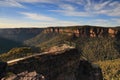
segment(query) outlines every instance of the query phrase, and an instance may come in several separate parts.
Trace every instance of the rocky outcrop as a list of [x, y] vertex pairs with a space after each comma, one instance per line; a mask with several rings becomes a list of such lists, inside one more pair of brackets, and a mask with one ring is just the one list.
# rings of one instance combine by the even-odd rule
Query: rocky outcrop
[[117, 35], [119, 30], [115, 28], [111, 28], [99, 27], [85, 26], [79, 26], [75, 27], [64, 28], [56, 27], [51, 27], [44, 30], [44, 33], [51, 33], [52, 32], [57, 33], [61, 33], [61, 34], [65, 33], [69, 35], [71, 35], [75, 34], [76, 37], [106, 37], [104, 36], [116, 37], [116, 35]]
[[45, 78], [42, 74], [38, 74], [34, 71], [32, 72], [28, 72], [26, 71], [18, 74], [14, 74], [11, 76], [8, 77], [10, 78], [2, 78], [2, 80], [45, 80]]
[[71, 46], [66, 44], [62, 44], [59, 46], [54, 46], [50, 48], [45, 50], [47, 52], [51, 53], [60, 52], [66, 49], [70, 49], [71, 47], [71, 49], [75, 47], [73, 46]]
[[[81, 72], [84, 70], [86, 72], [87, 69], [89, 71], [90, 71], [90, 72], [87, 73], [91, 73], [92, 77], [94, 74], [95, 70], [93, 71], [91, 71], [90, 70], [90, 69], [94, 69], [95, 68], [92, 68], [90, 63], [85, 62], [81, 63], [80, 60], [80, 53], [78, 53], [77, 49], [73, 48], [74, 49], [67, 49], [60, 52], [58, 54], [54, 53], [49, 53], [44, 55], [31, 57], [32, 58], [27, 58], [26, 60], [22, 60], [14, 63], [8, 67], [8, 71], [14, 73], [16, 75], [17, 75], [26, 71], [27, 71], [27, 74], [28, 74], [35, 71], [36, 73], [36, 74], [40, 75], [42, 74], [46, 80], [76, 80], [75, 77], [77, 78], [79, 77], [75, 76], [75, 73], [73, 72], [79, 73], [80, 72]], [[77, 68], [79, 64], [80, 61], [81, 64], [80, 65], [84, 67], [85, 64], [86, 70], [85, 69], [82, 70], [82, 71], [81, 70], [77, 70], [77, 72], [76, 71]], [[31, 77], [35, 77], [37, 75], [34, 75]], [[84, 75], [84, 72], [83, 74], [81, 73], [82, 75]], [[86, 80], [90, 80], [88, 79], [86, 78]], [[24, 79], [25, 77], [25, 76], [24, 74]], [[18, 79], [16, 80], [21, 80], [19, 79]], [[99, 79], [97, 80], [102, 80], [100, 79]], [[97, 74], [96, 72], [95, 75]], [[25, 75], [28, 76], [30, 75]], [[99, 77], [98, 75], [97, 77]]]
[[34, 57], [24, 60], [17, 62], [17, 64], [12, 64], [14, 65], [9, 66], [9, 70], [7, 71], [12, 72], [15, 74], [18, 74], [25, 71], [31, 72], [35, 71], [39, 74], [40, 74], [44, 75], [47, 80], [56, 80], [57, 77], [61, 74], [69, 70], [72, 70], [72, 67], [76, 66], [74, 65], [78, 58], [80, 54], [78, 53], [76, 49], [72, 49], [70, 50], [66, 50], [59, 53], [63, 53], [61, 54], [57, 53], [59, 54], [48, 53], [50, 54], [40, 56]]
[[100, 67], [85, 60], [81, 60], [79, 64], [79, 66], [76, 70], [75, 74], [76, 78], [76, 80], [103, 80], [102, 72]]

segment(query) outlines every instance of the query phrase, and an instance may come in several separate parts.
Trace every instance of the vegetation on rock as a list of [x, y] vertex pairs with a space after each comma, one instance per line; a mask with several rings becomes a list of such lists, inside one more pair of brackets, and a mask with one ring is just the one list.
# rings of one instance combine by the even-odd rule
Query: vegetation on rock
[[101, 69], [102, 67], [102, 71], [104, 78], [104, 80], [120, 80], [120, 59], [114, 59], [116, 60], [112, 60], [100, 61], [96, 62], [96, 64], [100, 65]]
[[120, 57], [120, 52], [118, 50], [117, 45], [119, 45], [120, 43], [115, 40], [117, 39], [109, 37], [103, 37], [105, 38], [101, 37], [99, 38], [82, 38], [84, 39], [79, 38], [76, 42], [77, 46], [76, 44], [78, 50], [82, 53], [82, 57], [83, 55], [87, 60], [91, 61], [110, 60], [116, 59]]
[[34, 46], [34, 48], [28, 47], [21, 47], [17, 48], [14, 48], [12, 49], [8, 52], [0, 55], [0, 59], [3, 61], [9, 61], [10, 60], [19, 58], [27, 56], [40, 52], [40, 49], [39, 48], [35, 48]]

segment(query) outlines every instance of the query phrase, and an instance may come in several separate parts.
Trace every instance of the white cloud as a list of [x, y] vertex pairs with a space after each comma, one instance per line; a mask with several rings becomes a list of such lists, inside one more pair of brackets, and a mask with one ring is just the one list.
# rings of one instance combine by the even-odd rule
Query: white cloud
[[106, 27], [111, 27], [116, 26], [112, 24], [111, 21], [110, 21], [103, 19], [94, 19], [92, 20], [91, 20], [87, 22], [86, 23], [86, 24], [91, 25], [101, 26]]
[[58, 5], [59, 7], [59, 9], [57, 10], [49, 10], [51, 11], [61, 13], [66, 16], [82, 16], [86, 17], [87, 15], [87, 17], [91, 15], [87, 12], [82, 12], [78, 11], [78, 7], [68, 4], [62, 4]]
[[[69, 17], [67, 16], [72, 16], [76, 18], [77, 17], [92, 17], [101, 15], [110, 16], [109, 18], [113, 17], [115, 18], [108, 21], [108, 20], [101, 19], [97, 19], [92, 21], [84, 22], [83, 20], [84, 24], [105, 25], [105, 26], [109, 25], [112, 25], [113, 22], [116, 22], [116, 25], [120, 25], [120, 19], [118, 19], [120, 16], [120, 1], [108, 0], [97, 0], [99, 1], [93, 0], [0, 0], [0, 6], [14, 7], [25, 8], [27, 7], [27, 5], [23, 5], [23, 3], [36, 4], [36, 2], [38, 6], [38, 3], [50, 3], [52, 6], [53, 4], [57, 7], [53, 10], [48, 10], [50, 11], [58, 13], [61, 13], [63, 15]], [[47, 16], [42, 14], [34, 13], [25, 12], [21, 12], [22, 15], [24, 15], [24, 17], [34, 20], [37, 20], [41, 22], [37, 23], [29, 23], [30, 24], [30, 25], [28, 25], [28, 23], [22, 23], [21, 23], [22, 25], [21, 26], [26, 25], [24, 26], [28, 26], [32, 25], [33, 26], [38, 26], [36, 25], [43, 26], [41, 25], [46, 26], [50, 26], [55, 25], [53, 26], [66, 25], [74, 25], [72, 24], [76, 25], [81, 24], [74, 21], [68, 21], [60, 20], [56, 18], [51, 17], [47, 15]], [[12, 22], [8, 24], [10, 25], [11, 27], [16, 22]], [[4, 23], [0, 23], [1, 26]], [[20, 22], [17, 23], [20, 25], [20, 23]], [[44, 6], [48, 6], [48, 7], [50, 6], [46, 5]], [[114, 17], [119, 17], [117, 18]], [[74, 6], [73, 4], [74, 2]], [[80, 20], [79, 18], [78, 20]]]
[[[64, 15], [65, 13], [65, 16], [82, 16], [87, 17], [92, 15], [96, 16], [94, 15], [101, 15], [101, 14], [109, 16], [120, 16], [120, 3], [119, 1], [109, 0], [98, 0], [100, 1], [92, 0], [0, 0], [0, 6], [14, 7], [18, 7], [23, 8], [28, 7], [22, 4], [23, 3], [29, 3], [31, 4], [36, 3], [34, 4], [39, 3], [50, 3], [58, 6], [58, 9], [56, 10], [50, 10], [53, 11], [58, 12], [63, 14]], [[79, 5], [83, 7], [83, 8], [82, 12], [80, 7], [79, 9], [79, 6], [77, 5]], [[78, 4], [76, 5], [73, 6], [72, 4], [68, 4], [71, 3]], [[68, 1], [69, 3], [67, 3]]]
[[86, 12], [73, 11], [67, 10], [50, 10], [56, 12], [61, 13], [66, 16], [77, 16], [75, 17], [79, 16], [86, 17], [93, 16]]
[[23, 12], [19, 12], [24, 15], [25, 15], [25, 17], [35, 20], [46, 21], [55, 21], [57, 19], [50, 17], [40, 14], [35, 13]]
[[119, 26], [120, 24], [120, 19], [119, 19], [113, 18], [115, 19], [94, 19], [87, 22], [84, 24], [93, 25], [106, 27], [112, 27]]
[[25, 27], [23, 28], [28, 27], [44, 27], [42, 28], [47, 27], [55, 26], [53, 27], [58, 26], [68, 26], [72, 25], [70, 26], [74, 25], [78, 25], [79, 23], [72, 21], [65, 21], [61, 20], [63, 21], [59, 20], [50, 22], [52, 21], [44, 22], [45, 21], [36, 22], [27, 22], [23, 20], [24, 21], [20, 20], [15, 20], [13, 19], [9, 20], [5, 18], [4, 19], [0, 19], [0, 28], [18, 28]]
[[76, 9], [75, 6], [74, 6], [67, 4], [60, 4], [59, 7], [64, 10], [73, 11]]
[[91, 1], [93, 0], [87, 0], [90, 1], [84, 6], [86, 11], [92, 13], [90, 14], [100, 15], [101, 14], [109, 16], [120, 16], [120, 2], [116, 1], [112, 1], [112, 0], [101, 2], [101, 1], [97, 3], [95, 2], [89, 2]]
[[19, 13], [25, 15], [25, 17], [33, 20], [37, 20], [44, 23], [45, 21], [48, 25], [48, 23], [54, 25], [54, 24], [57, 25], [57, 24], [60, 25], [69, 25], [67, 24], [71, 25], [74, 24], [75, 25], [79, 24], [73, 21], [67, 21], [61, 20], [51, 17], [45, 15], [33, 13], [25, 12], [21, 12]]
[[94, 4], [94, 9], [96, 10], [100, 10], [106, 7], [111, 1], [109, 0], [110, 1], [106, 1], [102, 3]]
[[[1, 19], [0, 20], [0, 28], [13, 28], [28, 27], [44, 27], [42, 28], [47, 27], [49, 27], [54, 26], [52, 27], [61, 26], [68, 26], [83, 25], [90, 25], [103, 26], [110, 27], [114, 26], [112, 27], [120, 25], [120, 19], [118, 18], [119, 19], [114, 18], [109, 20], [101, 19], [96, 19], [88, 21], [86, 21], [86, 22], [82, 20], [82, 23], [81, 21], [75, 22], [77, 21], [69, 21], [61, 20], [49, 21], [45, 22], [47, 21], [41, 21], [41, 20], [38, 22], [28, 22], [30, 21], [27, 22], [23, 20], [22, 22], [22, 20], [18, 20], [10, 19], [9, 20], [7, 18]], [[117, 24], [114, 24], [115, 23]]]
[[24, 8], [26, 7], [14, 0], [1, 0], [0, 2], [0, 6], [11, 7], [17, 7]]
[[39, 3], [37, 2], [42, 3], [54, 3], [50, 0], [15, 0], [19, 2], [32, 3]]
[[[114, 16], [120, 16], [120, 2], [118, 1], [108, 0], [106, 1], [102, 0], [98, 1], [90, 0], [64, 0], [66, 1], [77, 4], [77, 5], [76, 7], [74, 4], [74, 7], [71, 3], [71, 5], [67, 3], [65, 4], [66, 3], [62, 4], [58, 4], [59, 9], [55, 10], [50, 10], [56, 12], [61, 13], [66, 16], [81, 16], [86, 17], [91, 16], [95, 15], [93, 16], [99, 15]], [[81, 10], [81, 9], [78, 5], [79, 5], [83, 7], [83, 10]]]
[[[53, 1], [49, 0], [0, 0], [0, 6], [9, 7], [14, 7], [25, 8], [25, 6], [21, 3], [55, 3]], [[56, 3], [58, 0], [55, 0]]]
[[56, 22], [55, 20], [54, 23], [55, 27], [56, 25], [59, 26], [69, 26], [76, 25], [80, 25], [80, 23], [73, 21], [67, 21], [61, 20], [63, 21], [59, 20]]
[[120, 26], [120, 19], [118, 18], [114, 18], [110, 20], [112, 20], [112, 21], [119, 24]]
[[65, 0], [63, 1], [70, 2], [76, 4], [84, 5], [85, 0]]

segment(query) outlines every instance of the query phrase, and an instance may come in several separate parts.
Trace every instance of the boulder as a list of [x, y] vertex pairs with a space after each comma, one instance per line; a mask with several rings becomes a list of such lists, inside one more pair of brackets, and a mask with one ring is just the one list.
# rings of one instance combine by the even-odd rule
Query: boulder
[[2, 78], [2, 80], [45, 80], [45, 79], [44, 75], [36, 73], [36, 71], [30, 72], [26, 71], [18, 74], [15, 74], [5, 78]]
[[76, 80], [103, 80], [102, 72], [100, 67], [85, 60], [81, 60], [79, 64], [79, 67], [76, 69], [75, 74]]

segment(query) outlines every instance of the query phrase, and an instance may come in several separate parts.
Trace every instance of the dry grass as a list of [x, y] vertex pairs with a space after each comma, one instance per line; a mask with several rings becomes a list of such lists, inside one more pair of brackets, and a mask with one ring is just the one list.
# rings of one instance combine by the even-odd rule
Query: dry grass
[[99, 64], [102, 69], [103, 75], [104, 76], [104, 80], [120, 80], [120, 59], [114, 59], [116, 60], [112, 60], [100, 61], [96, 63]]

